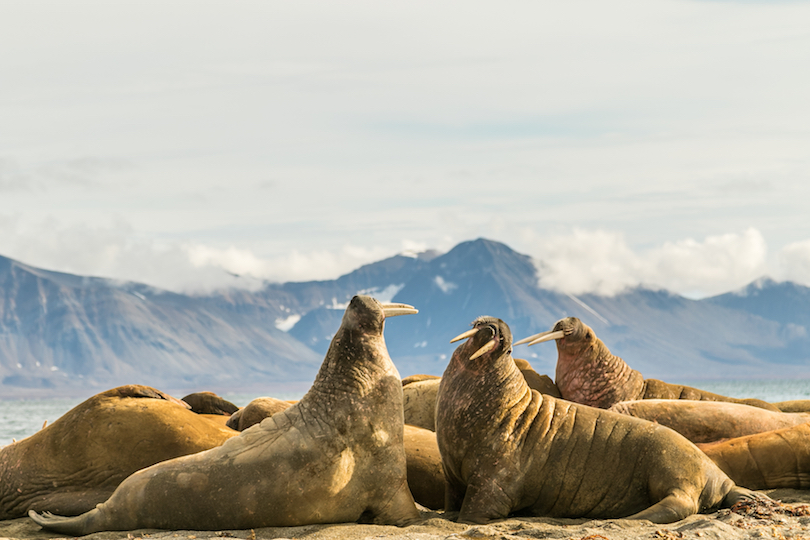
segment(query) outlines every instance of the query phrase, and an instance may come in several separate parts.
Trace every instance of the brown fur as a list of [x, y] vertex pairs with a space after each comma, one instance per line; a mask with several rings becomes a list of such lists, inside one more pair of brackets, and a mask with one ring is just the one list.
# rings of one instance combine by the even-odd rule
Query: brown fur
[[105, 503], [76, 518], [28, 513], [42, 527], [68, 535], [83, 535], [102, 530], [130, 530], [143, 528], [217, 530], [357, 521], [362, 517], [375, 523], [404, 525], [420, 518], [407, 484], [402, 413], [402, 390], [400, 377], [387, 352], [382, 334], [385, 316], [384, 308], [373, 298], [356, 295], [349, 304], [311, 390], [295, 405], [248, 429], [217, 448], [154, 465], [129, 476]]
[[686, 399], [740, 403], [778, 412], [773, 405], [758, 399], [738, 399], [720, 395], [687, 386], [671, 384], [654, 379], [644, 379], [640, 372], [632, 369], [619, 357], [612, 354], [606, 345], [597, 337], [592, 329], [573, 316], [557, 322], [552, 330], [565, 332], [565, 336], [556, 340], [558, 354], [555, 381], [563, 399], [600, 408], [608, 408], [622, 401], [646, 399]]
[[[514, 511], [536, 516], [646, 519], [660, 523], [674, 522], [696, 512], [727, 505], [756, 495], [736, 485], [688, 440], [669, 429], [653, 423], [543, 395], [529, 388], [511, 356], [511, 332], [502, 320], [482, 316], [473, 324], [479, 331], [456, 349], [442, 379], [437, 406], [437, 436], [447, 483], [445, 511], [460, 510], [459, 521], [481, 523], [506, 517]], [[471, 356], [488, 342], [495, 342], [495, 348], [473, 360]]]
[[216, 447], [239, 433], [215, 423], [189, 410], [186, 404], [153, 388], [136, 385], [128, 385], [108, 390], [86, 400], [34, 435], [0, 449], [0, 519], [23, 517], [30, 510], [50, 510], [69, 515], [81, 514], [107, 499], [125, 478], [136, 471], [162, 461]]
[[694, 443], [705, 443], [789, 427], [810, 421], [810, 414], [776, 412], [737, 403], [714, 401], [704, 401], [661, 399], [645, 399], [619, 403], [611, 407], [613, 411], [655, 422], [673, 429]]
[[248, 428], [277, 413], [285, 410], [293, 404], [289, 402], [270, 397], [261, 397], [253, 400], [246, 406], [232, 414], [227, 422], [227, 426], [238, 431], [243, 431]]
[[810, 424], [805, 423], [796, 426], [707, 444], [698, 445], [723, 471], [739, 485], [752, 489], [770, 489], [779, 488], [810, 489]]

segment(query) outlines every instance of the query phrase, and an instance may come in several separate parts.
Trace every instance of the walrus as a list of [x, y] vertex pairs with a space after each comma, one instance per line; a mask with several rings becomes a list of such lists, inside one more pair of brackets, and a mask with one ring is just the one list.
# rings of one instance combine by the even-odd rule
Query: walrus
[[223, 415], [229, 416], [240, 409], [236, 405], [210, 391], [190, 393], [181, 399], [190, 406], [192, 411], [199, 414]]
[[511, 356], [512, 340], [510, 329], [501, 319], [480, 316], [474, 323], [475, 333], [455, 350], [442, 378], [437, 405], [437, 437], [446, 479], [445, 511], [459, 511], [458, 521], [482, 524], [517, 512], [534, 516], [645, 519], [657, 523], [670, 523], [699, 512], [759, 496], [752, 491], [736, 486], [709, 458], [683, 437], [668, 428], [650, 422], [548, 396], [529, 388]]
[[415, 374], [407, 377], [403, 378], [401, 382], [403, 387], [409, 384], [425, 380], [435, 379], [439, 379], [440, 377], [435, 375], [423, 374]]
[[810, 413], [791, 413], [775, 412], [742, 404], [718, 401], [675, 400], [665, 399], [645, 399], [641, 400], [621, 402], [612, 406], [609, 410], [655, 422], [673, 429], [694, 443], [708, 443], [720, 440], [744, 436], [794, 426], [810, 421]]
[[781, 411], [784, 412], [798, 413], [799, 412], [810, 412], [810, 400], [806, 399], [799, 399], [795, 400], [791, 400], [771, 403]]
[[117, 486], [132, 473], [156, 463], [218, 446], [238, 433], [192, 412], [184, 402], [149, 386], [127, 385], [105, 391], [87, 399], [35, 434], [0, 449], [0, 519], [10, 519], [25, 516], [28, 510], [50, 510], [69, 515], [82, 514], [109, 498]]
[[[433, 376], [425, 376], [426, 378], [416, 375], [409, 383], [403, 385], [405, 423], [433, 431], [435, 431], [435, 419], [436, 399], [441, 378]], [[523, 359], [513, 359], [530, 387], [542, 393], [551, 395], [555, 397], [562, 397], [551, 379], [546, 375], [540, 375], [534, 370], [529, 362]], [[463, 338], [455, 338], [451, 343]]]
[[403, 402], [404, 420], [406, 424], [420, 427], [431, 431], [435, 431], [435, 415], [436, 399], [440, 382], [440, 378], [422, 380], [403, 386]]
[[542, 332], [518, 341], [515, 345], [527, 343], [531, 345], [556, 339], [558, 354], [555, 381], [563, 399], [604, 409], [622, 401], [645, 399], [680, 399], [718, 401], [740, 403], [778, 412], [777, 407], [758, 399], [739, 399], [725, 396], [682, 385], [671, 384], [655, 379], [644, 379], [641, 373], [631, 368], [619, 357], [612, 354], [608, 348], [595, 334], [593, 330], [575, 317], [568, 317], [558, 321], [550, 331]]
[[226, 424], [229, 427], [238, 431], [243, 431], [251, 426], [260, 422], [264, 419], [284, 410], [292, 406], [292, 403], [274, 398], [270, 397], [260, 397], [254, 399], [243, 408], [233, 413], [229, 418]]
[[43, 528], [75, 536], [106, 530], [169, 529], [222, 530], [327, 523], [365, 521], [381, 524], [405, 525], [420, 518], [408, 487], [403, 439], [402, 393], [399, 375], [388, 354], [383, 337], [384, 320], [390, 316], [418, 312], [406, 304], [382, 304], [367, 296], [355, 296], [349, 303], [312, 387], [297, 404], [259, 423], [217, 448], [153, 465], [126, 478], [106, 502], [75, 518], [29, 512], [30, 517]]
[[806, 423], [795, 426], [711, 443], [697, 445], [705, 453], [738, 485], [753, 489], [773, 489], [777, 488], [806, 489], [810, 488], [810, 424]]
[[[441, 509], [444, 503], [444, 478], [435, 433], [416, 426], [404, 424], [404, 442], [408, 485], [416, 502], [428, 508], [436, 510]], [[233, 428], [242, 431], [292, 406], [292, 402], [284, 401], [269, 397], [261, 397], [253, 400], [245, 407], [231, 416], [228, 425]]]

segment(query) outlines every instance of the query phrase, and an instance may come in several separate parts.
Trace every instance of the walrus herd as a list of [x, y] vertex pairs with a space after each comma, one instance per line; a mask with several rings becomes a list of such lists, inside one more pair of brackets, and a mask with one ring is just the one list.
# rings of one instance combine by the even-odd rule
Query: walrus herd
[[[667, 524], [701, 512], [767, 496], [752, 490], [776, 487], [810, 488], [810, 406], [804, 402], [773, 404], [753, 399], [737, 399], [645, 378], [609, 350], [588, 326], [573, 317], [560, 320], [549, 330], [514, 343], [505, 321], [484, 315], [451, 342], [459, 342], [442, 376], [413, 375], [402, 380], [387, 351], [382, 331], [387, 317], [418, 313], [410, 304], [385, 303], [360, 294], [351, 300], [309, 392], [297, 403], [262, 397], [241, 409], [210, 392], [197, 392], [179, 400], [150, 387], [132, 385], [109, 390], [87, 400], [32, 436], [0, 449], [0, 520], [28, 516], [45, 529], [76, 536], [107, 530], [160, 529], [222, 530], [323, 523], [362, 522], [407, 526], [421, 520], [419, 507], [445, 511], [445, 517], [468, 523], [484, 523], [513, 515], [647, 520]], [[513, 345], [556, 340], [558, 357], [555, 380], [535, 372], [527, 361], [512, 356]]]

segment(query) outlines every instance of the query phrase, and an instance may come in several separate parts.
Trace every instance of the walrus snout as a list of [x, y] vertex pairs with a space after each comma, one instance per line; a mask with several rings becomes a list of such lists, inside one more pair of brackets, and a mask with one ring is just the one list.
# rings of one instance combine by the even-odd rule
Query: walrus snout
[[476, 319], [472, 324], [473, 328], [453, 338], [450, 343], [469, 338], [472, 343], [471, 348], [475, 351], [470, 355], [469, 360], [473, 360], [497, 348], [507, 349], [511, 354], [511, 343], [512, 339], [510, 330], [504, 322], [494, 317], [482, 316]]

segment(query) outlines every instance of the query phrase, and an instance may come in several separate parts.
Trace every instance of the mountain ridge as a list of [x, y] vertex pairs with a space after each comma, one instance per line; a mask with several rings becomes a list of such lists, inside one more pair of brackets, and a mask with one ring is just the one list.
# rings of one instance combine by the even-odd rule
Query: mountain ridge
[[[258, 292], [234, 289], [191, 295], [175, 293], [142, 284], [43, 270], [0, 256], [0, 397], [39, 393], [45, 395], [84, 391], [93, 393], [115, 385], [135, 383], [194, 391], [293, 385], [308, 387], [341, 320], [344, 305], [357, 292], [417, 306], [420, 315], [397, 318], [387, 325], [385, 342], [402, 376], [420, 372], [441, 375], [454, 348], [448, 340], [466, 329], [475, 316], [492, 315], [507, 321], [516, 339], [550, 328], [556, 320], [566, 316], [579, 316], [618, 355], [647, 377], [689, 380], [716, 378], [810, 377], [810, 287], [762, 278], [737, 291], [695, 301], [667, 291], [638, 287], [610, 297], [592, 294], [572, 295], [539, 288], [538, 263], [499, 242], [481, 238], [461, 243], [446, 253], [429, 252], [415, 257], [399, 255], [365, 265], [334, 280], [265, 284]], [[514, 355], [528, 359], [538, 371], [553, 376], [557, 350], [552, 343], [533, 347], [517, 346]]]

